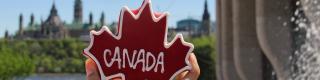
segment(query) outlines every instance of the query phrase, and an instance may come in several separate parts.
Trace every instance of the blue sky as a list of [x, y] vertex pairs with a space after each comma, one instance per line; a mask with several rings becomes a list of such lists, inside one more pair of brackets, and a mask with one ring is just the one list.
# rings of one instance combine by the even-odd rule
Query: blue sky
[[[1, 0], [0, 3], [0, 37], [3, 37], [5, 30], [9, 31], [10, 35], [14, 34], [18, 29], [18, 18], [20, 13], [22, 13], [24, 18], [24, 25], [28, 24], [30, 19], [30, 15], [33, 13], [35, 16], [35, 22], [38, 23], [40, 22], [41, 18], [45, 20], [48, 16], [53, 2], [55, 2], [59, 14], [62, 20], [68, 23], [72, 22], [73, 18], [74, 0], [17, 0]], [[204, 0], [152, 0], [152, 7], [154, 11], [161, 12], [169, 12], [169, 18], [168, 22], [169, 26], [176, 26], [176, 22], [182, 19], [185, 19], [190, 17], [196, 19], [200, 20], [202, 17], [204, 5]], [[114, 21], [117, 21], [120, 11], [123, 6], [127, 6], [131, 9], [136, 9], [142, 4], [143, 0], [82, 0], [83, 4], [83, 12], [84, 22], [88, 22], [88, 16], [91, 11], [94, 16], [94, 21], [97, 22], [100, 18], [102, 12], [104, 11], [107, 23], [110, 23]], [[211, 15], [211, 20], [215, 22], [215, 0], [208, 0], [209, 11]]]

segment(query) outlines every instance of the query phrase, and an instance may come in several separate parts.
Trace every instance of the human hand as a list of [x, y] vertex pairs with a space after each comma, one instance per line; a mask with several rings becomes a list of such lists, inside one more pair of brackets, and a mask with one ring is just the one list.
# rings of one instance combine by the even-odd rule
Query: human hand
[[176, 79], [179, 80], [197, 80], [200, 74], [200, 69], [195, 55], [194, 54], [193, 52], [189, 57], [189, 61], [191, 66], [191, 70], [189, 71], [185, 71], [176, 76]]
[[[193, 52], [191, 55], [190, 53], [189, 60], [189, 61], [191, 65], [191, 70], [189, 71], [185, 71], [181, 73], [178, 75], [177, 75], [176, 79], [179, 80], [197, 80], [200, 74], [200, 69], [195, 55], [194, 54]], [[87, 59], [85, 64], [86, 68], [86, 74], [87, 80], [100, 80], [100, 76], [97, 66], [93, 60], [89, 58], [90, 59]], [[122, 80], [119, 78], [115, 78], [117, 79], [113, 79], [116, 80]]]

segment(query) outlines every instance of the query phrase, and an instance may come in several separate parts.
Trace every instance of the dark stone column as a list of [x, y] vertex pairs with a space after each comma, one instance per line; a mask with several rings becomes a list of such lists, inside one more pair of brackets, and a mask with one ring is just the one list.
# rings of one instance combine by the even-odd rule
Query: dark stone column
[[222, 75], [224, 80], [240, 80], [240, 78], [236, 71], [234, 60], [233, 47], [233, 23], [232, 18], [233, 20], [232, 7], [232, 1], [234, 0], [222, 0], [221, 3], [221, 38], [221, 44], [220, 49], [221, 47], [221, 53], [217, 53], [221, 55], [221, 59], [222, 65], [220, 69], [222, 69]]
[[224, 80], [223, 77], [222, 72], [222, 68], [221, 66], [222, 62], [221, 57], [222, 59], [222, 54], [219, 53], [222, 53], [222, 49], [219, 47], [223, 46], [220, 44], [222, 43], [221, 32], [222, 23], [221, 18], [221, 2], [223, 1], [219, 0], [215, 0], [217, 1], [216, 4], [216, 19], [217, 17], [216, 22], [216, 31], [215, 29], [216, 33], [216, 48], [217, 52], [215, 60], [216, 62], [216, 76], [218, 77], [215, 77], [219, 80]]

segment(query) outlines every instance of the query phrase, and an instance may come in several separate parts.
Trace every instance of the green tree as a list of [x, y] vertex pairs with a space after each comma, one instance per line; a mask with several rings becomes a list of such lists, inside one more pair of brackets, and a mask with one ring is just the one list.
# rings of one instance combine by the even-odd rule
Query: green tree
[[215, 72], [215, 60], [214, 62], [216, 48], [215, 47], [215, 37], [213, 36], [203, 36], [201, 37], [193, 38], [189, 39], [192, 44], [193, 42], [195, 49], [194, 47], [194, 52], [197, 58], [201, 72], [199, 78], [199, 80], [214, 80], [216, 79]]
[[[25, 76], [29, 75], [33, 73], [35, 69], [35, 66], [32, 59], [26, 54], [25, 50], [21, 49], [17, 51], [12, 48], [9, 48], [9, 44], [5, 41], [0, 41], [0, 60], [0, 76], [1, 74], [0, 78], [1, 80], [5, 79], [9, 79], [18, 76]], [[22, 47], [25, 47], [25, 44], [19, 42], [18, 45]], [[20, 52], [22, 53], [17, 53]]]
[[83, 73], [85, 72], [84, 65], [84, 60], [86, 59], [82, 54], [83, 49], [87, 46], [87, 44], [77, 39], [73, 39], [67, 38], [69, 39], [55, 40], [45, 40], [47, 39], [39, 40], [0, 40], [0, 75], [0, 80], [5, 79], [9, 79], [13, 77], [26, 76], [35, 72], [42, 73], [42, 72], [47, 73]]

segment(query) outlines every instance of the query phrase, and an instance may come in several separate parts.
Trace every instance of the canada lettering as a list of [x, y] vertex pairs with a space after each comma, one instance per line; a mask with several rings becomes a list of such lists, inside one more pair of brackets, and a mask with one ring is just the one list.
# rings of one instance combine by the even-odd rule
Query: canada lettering
[[[115, 55], [111, 56], [112, 53], [110, 49], [105, 49], [103, 54], [104, 60], [106, 66], [109, 67], [116, 65], [118, 68], [119, 69], [128, 67], [132, 69], [136, 69], [137, 67], [137, 65], [142, 65], [142, 72], [149, 71], [159, 72], [164, 73], [165, 69], [164, 68], [164, 54], [163, 52], [159, 52], [159, 54], [155, 56], [155, 55], [150, 52], [145, 51], [144, 49], [134, 50], [132, 52], [132, 56], [129, 56], [128, 50], [125, 48], [124, 47], [121, 51], [120, 49], [117, 45], [114, 49], [113, 54]], [[108, 57], [112, 57], [111, 59], [107, 59], [107, 55]], [[130, 66], [126, 66], [127, 63]], [[152, 62], [149, 62], [150, 61]], [[140, 63], [142, 64], [139, 64]], [[152, 64], [149, 64], [150, 63]], [[158, 70], [159, 69], [161, 70]]]

